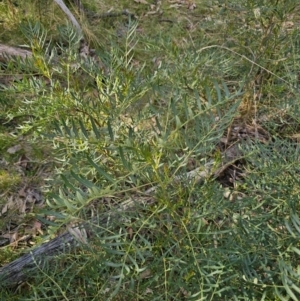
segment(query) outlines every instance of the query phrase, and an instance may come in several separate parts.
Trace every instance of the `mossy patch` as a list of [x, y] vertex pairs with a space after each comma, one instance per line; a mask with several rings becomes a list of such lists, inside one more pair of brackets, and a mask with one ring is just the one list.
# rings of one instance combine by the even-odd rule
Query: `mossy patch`
[[0, 191], [6, 191], [4, 190], [10, 189], [18, 185], [21, 181], [21, 176], [16, 173], [9, 171], [1, 169], [0, 170]]

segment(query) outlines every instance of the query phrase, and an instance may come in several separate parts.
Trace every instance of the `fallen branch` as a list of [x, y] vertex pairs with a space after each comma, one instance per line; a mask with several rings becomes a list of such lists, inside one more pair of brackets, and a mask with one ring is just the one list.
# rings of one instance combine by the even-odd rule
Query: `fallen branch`
[[67, 16], [68, 16], [72, 23], [75, 28], [80, 36], [84, 35], [83, 34], [82, 30], [79, 24], [74, 16], [62, 0], [54, 0], [59, 6]]
[[[13, 58], [20, 58], [24, 60], [24, 59], [31, 58], [32, 56], [32, 52], [18, 47], [8, 46], [9, 45], [0, 44], [0, 63], [5, 63], [12, 60], [10, 59]], [[2, 73], [0, 76], [0, 84], [4, 85], [5, 86], [9, 85], [10, 83], [16, 80], [20, 80], [24, 77], [23, 76], [19, 74], [18, 75], [14, 75]]]
[[0, 54], [1, 60], [6, 60], [7, 57], [12, 56], [19, 57], [23, 59], [32, 57], [32, 55], [31, 51], [26, 50], [18, 47], [14, 47], [2, 44], [0, 44]]

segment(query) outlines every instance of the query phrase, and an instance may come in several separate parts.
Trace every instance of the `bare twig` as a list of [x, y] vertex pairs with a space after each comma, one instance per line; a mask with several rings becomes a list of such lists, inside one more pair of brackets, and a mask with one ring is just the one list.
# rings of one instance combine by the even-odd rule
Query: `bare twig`
[[82, 29], [81, 28], [79, 24], [74, 16], [62, 0], [54, 0], [64, 12], [67, 15], [71, 21], [73, 25], [76, 29], [79, 35], [83, 35]]

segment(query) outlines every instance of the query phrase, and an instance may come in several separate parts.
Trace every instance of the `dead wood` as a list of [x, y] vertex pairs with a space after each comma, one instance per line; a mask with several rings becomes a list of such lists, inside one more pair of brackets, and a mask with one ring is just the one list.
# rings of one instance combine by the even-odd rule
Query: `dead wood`
[[11, 287], [16, 285], [24, 281], [30, 277], [30, 273], [38, 268], [43, 268], [46, 259], [53, 257], [53, 256], [72, 249], [75, 245], [75, 238], [69, 233], [67, 232], [42, 245], [29, 253], [24, 255], [16, 260], [5, 266], [0, 269], [0, 288]]
[[[31, 58], [32, 56], [32, 52], [18, 47], [8, 46], [9, 45], [0, 44], [0, 63], [5, 63], [11, 60], [11, 58], [19, 58], [24, 59]], [[0, 77], [0, 84], [7, 85], [16, 80], [20, 80], [24, 77], [21, 75], [8, 75], [3, 73]]]
[[32, 57], [32, 52], [18, 47], [8, 46], [9, 45], [0, 44], [0, 55], [1, 61], [5, 61], [7, 57], [11, 56], [18, 57], [22, 58], [23, 59]]
[[81, 28], [78, 22], [74, 16], [62, 0], [54, 0], [68, 17], [75, 28], [77, 32], [80, 36], [83, 35], [82, 29]]

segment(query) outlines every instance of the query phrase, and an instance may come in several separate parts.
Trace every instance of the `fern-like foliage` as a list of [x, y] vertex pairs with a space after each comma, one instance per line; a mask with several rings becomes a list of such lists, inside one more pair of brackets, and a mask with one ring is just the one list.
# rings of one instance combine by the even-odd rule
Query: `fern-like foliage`
[[[298, 171], [299, 147], [288, 131], [263, 143], [255, 139], [245, 139], [239, 146], [243, 167], [243, 179], [232, 184], [229, 190], [233, 198], [228, 199], [226, 190], [214, 177], [215, 170], [220, 170], [223, 160], [217, 145], [239, 113], [239, 108], [251, 83], [256, 81], [252, 77], [256, 67], [270, 68], [273, 78], [269, 78], [261, 93], [268, 91], [268, 86], [276, 81], [278, 91], [287, 90], [286, 77], [276, 75], [275, 57], [270, 48], [275, 47], [282, 34], [277, 26], [263, 41], [257, 39], [258, 33], [243, 27], [256, 49], [252, 50], [242, 44], [246, 54], [235, 57], [236, 41], [224, 41], [226, 45], [197, 52], [195, 45], [182, 49], [178, 43], [138, 41], [137, 32], [139, 24], [129, 20], [124, 39], [112, 42], [110, 50], [105, 53], [99, 52], [92, 58], [79, 57], [78, 49], [81, 38], [68, 25], [58, 27], [58, 40], [50, 46], [48, 32], [38, 23], [24, 26], [23, 31], [33, 51], [33, 60], [18, 63], [35, 74], [10, 87], [21, 97], [7, 107], [10, 120], [20, 118], [18, 132], [30, 138], [32, 143], [45, 143], [51, 152], [56, 171], [45, 184], [46, 206], [37, 216], [48, 225], [47, 232], [52, 235], [75, 224], [82, 223], [89, 231], [89, 241], [72, 253], [59, 256], [41, 272], [43, 276], [42, 286], [33, 286], [35, 295], [55, 299], [83, 296], [83, 300], [298, 300], [300, 291], [299, 276], [299, 190]], [[276, 1], [269, 6], [249, 0], [245, 5], [233, 0], [229, 9], [239, 9], [246, 22], [259, 22], [262, 34], [268, 34], [274, 19], [284, 22], [287, 11], [281, 16], [276, 9]], [[153, 69], [139, 58], [139, 43], [161, 55], [161, 62]], [[297, 102], [291, 92], [290, 103], [296, 105], [289, 112], [293, 126], [299, 120]], [[269, 119], [265, 124], [271, 132], [277, 131], [276, 124]], [[188, 176], [195, 170], [206, 173], [200, 179]], [[228, 29], [235, 34], [236, 28], [230, 28], [231, 14], [226, 14]], [[285, 66], [292, 74], [295, 70], [289, 60]], [[286, 109], [288, 102], [276, 104], [278, 109]], [[226, 53], [226, 48], [232, 42], [235, 49]], [[196, 45], [208, 44], [205, 36]], [[47, 220], [44, 215], [54, 217], [54, 221]]]

